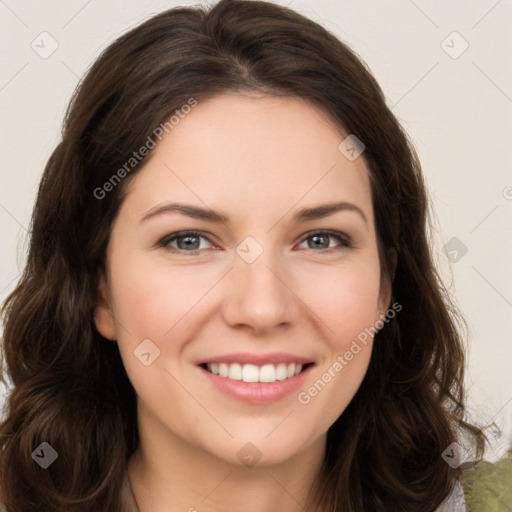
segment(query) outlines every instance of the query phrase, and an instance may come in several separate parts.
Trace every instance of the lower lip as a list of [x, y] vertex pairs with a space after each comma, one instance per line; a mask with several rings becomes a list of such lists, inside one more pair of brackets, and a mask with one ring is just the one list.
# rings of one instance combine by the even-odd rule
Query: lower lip
[[299, 389], [310, 372], [314, 365], [311, 365], [299, 374], [287, 379], [270, 383], [250, 383], [234, 380], [216, 375], [201, 367], [198, 367], [200, 371], [216, 389], [227, 395], [240, 401], [252, 404], [268, 404], [276, 402], [291, 394]]

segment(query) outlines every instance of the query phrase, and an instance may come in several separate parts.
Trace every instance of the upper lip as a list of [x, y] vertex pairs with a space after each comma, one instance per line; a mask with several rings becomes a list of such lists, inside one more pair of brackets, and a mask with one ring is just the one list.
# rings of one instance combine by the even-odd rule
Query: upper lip
[[243, 352], [245, 353], [232, 353], [208, 358], [198, 362], [199, 365], [210, 363], [226, 363], [253, 364], [259, 366], [267, 364], [292, 363], [297, 363], [302, 364], [313, 363], [312, 359], [288, 353], [278, 353], [258, 354]]

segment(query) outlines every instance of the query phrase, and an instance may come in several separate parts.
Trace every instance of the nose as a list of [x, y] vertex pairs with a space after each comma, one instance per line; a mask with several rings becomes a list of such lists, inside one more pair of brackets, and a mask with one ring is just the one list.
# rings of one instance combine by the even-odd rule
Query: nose
[[278, 328], [283, 328], [292, 324], [299, 318], [300, 308], [300, 300], [294, 292], [290, 277], [269, 250], [265, 250], [253, 263], [246, 262], [242, 257], [236, 256], [233, 269], [229, 273], [227, 287], [224, 292], [226, 296], [223, 303], [223, 317], [227, 324], [238, 329], [244, 327], [260, 335]]

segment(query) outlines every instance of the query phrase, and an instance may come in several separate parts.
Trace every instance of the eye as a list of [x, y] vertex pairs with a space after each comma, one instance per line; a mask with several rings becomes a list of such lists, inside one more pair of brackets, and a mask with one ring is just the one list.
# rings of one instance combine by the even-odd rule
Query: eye
[[[353, 246], [351, 239], [342, 233], [330, 230], [325, 230], [321, 231], [317, 231], [312, 233], [308, 233], [301, 243], [303, 243], [311, 239], [314, 243], [308, 244], [309, 248], [319, 248], [323, 250], [314, 252], [323, 252], [330, 253], [332, 252], [350, 248]], [[330, 246], [329, 239], [337, 239], [340, 243], [335, 247]]]
[[[177, 232], [165, 237], [158, 242], [159, 246], [172, 249], [178, 249], [171, 252], [177, 252], [182, 251], [187, 252], [192, 255], [200, 254], [198, 249], [202, 249], [200, 242], [201, 239], [207, 240], [209, 239], [197, 231], [184, 231], [182, 232]], [[178, 248], [170, 244], [175, 241], [177, 242]]]
[[[210, 239], [200, 232], [194, 231], [183, 231], [167, 235], [158, 242], [158, 246], [170, 250], [174, 253], [187, 253], [190, 255], [197, 255], [206, 247], [201, 247], [201, 238], [211, 244]], [[352, 240], [346, 235], [340, 232], [329, 230], [321, 230], [323, 231], [310, 232], [302, 239], [301, 244], [310, 240], [313, 242], [306, 248], [313, 249], [321, 249], [313, 252], [329, 253], [346, 249], [353, 247]], [[329, 241], [335, 239], [338, 241], [338, 245], [331, 246]]]

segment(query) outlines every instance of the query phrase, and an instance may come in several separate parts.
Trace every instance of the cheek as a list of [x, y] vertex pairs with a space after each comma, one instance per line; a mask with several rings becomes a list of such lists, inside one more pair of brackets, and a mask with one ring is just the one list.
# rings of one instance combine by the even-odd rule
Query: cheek
[[370, 257], [356, 263], [337, 268], [326, 268], [311, 275], [311, 279], [306, 279], [300, 289], [300, 295], [304, 302], [318, 317], [320, 326], [333, 351], [344, 352], [350, 344], [351, 340], [355, 338], [366, 329], [374, 325], [378, 314], [379, 286], [379, 266]]
[[343, 412], [356, 393], [366, 373], [371, 355], [375, 323], [378, 318], [379, 280], [379, 266], [368, 259], [365, 264], [355, 265], [316, 277], [314, 286], [303, 288], [304, 297], [308, 297], [307, 303], [321, 319], [320, 326], [324, 335], [323, 340], [328, 346], [325, 356], [316, 370], [301, 389], [297, 397], [298, 402], [308, 416], [315, 419], [315, 432], [319, 434], [325, 432]]
[[[134, 340], [148, 338], [162, 341], [173, 335], [180, 322], [194, 307], [215, 283], [215, 276], [197, 279], [197, 272], [191, 267], [178, 267], [164, 266], [160, 263], [154, 263], [154, 259], [146, 257], [129, 256], [123, 259], [119, 258], [120, 263], [112, 269], [111, 276], [112, 287], [115, 291], [115, 307], [118, 320]], [[128, 334], [121, 329], [121, 336]]]

